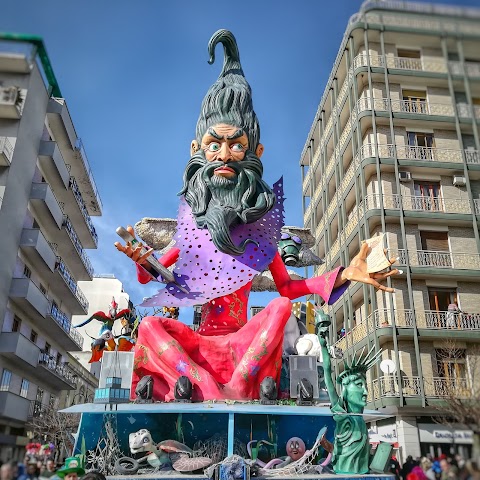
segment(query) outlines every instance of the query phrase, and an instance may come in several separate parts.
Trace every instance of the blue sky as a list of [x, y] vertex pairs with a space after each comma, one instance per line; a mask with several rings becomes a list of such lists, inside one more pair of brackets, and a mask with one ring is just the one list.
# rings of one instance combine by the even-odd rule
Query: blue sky
[[[134, 304], [157, 289], [137, 284], [132, 263], [113, 248], [116, 226], [134, 223], [144, 217], [175, 217], [183, 170], [189, 158], [189, 150], [203, 96], [219, 74], [223, 60], [222, 50], [217, 46], [217, 60], [213, 66], [208, 65], [207, 44], [211, 35], [220, 28], [227, 28], [235, 34], [239, 46], [243, 69], [253, 90], [254, 107], [261, 122], [265, 179], [271, 184], [283, 174], [286, 194], [286, 224], [302, 226], [300, 155], [349, 18], [360, 8], [361, 1], [343, 0], [332, 2], [317, 0], [280, 1], [276, 0], [205, 2], [198, 0], [169, 1], [165, 0], [107, 1], [18, 0], [3, 2], [0, 27], [2, 31], [36, 34], [43, 37], [63, 95], [66, 99], [78, 135], [82, 138], [104, 206], [102, 218], [93, 217], [99, 236], [99, 248], [88, 252], [97, 273], [113, 273], [122, 281]], [[445, 2], [470, 6], [480, 6], [480, 0], [452, 0]], [[256, 294], [250, 304], [264, 305], [269, 296]], [[186, 310], [180, 318], [191, 323], [191, 310]]]

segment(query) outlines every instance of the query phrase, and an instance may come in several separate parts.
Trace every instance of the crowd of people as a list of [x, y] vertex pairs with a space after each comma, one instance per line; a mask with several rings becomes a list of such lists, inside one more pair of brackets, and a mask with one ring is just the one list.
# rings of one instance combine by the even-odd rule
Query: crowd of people
[[103, 474], [95, 471], [86, 473], [85, 472], [78, 457], [70, 457], [66, 459], [64, 464], [58, 468], [53, 458], [49, 457], [45, 461], [26, 456], [22, 464], [16, 461], [12, 461], [2, 464], [0, 468], [0, 480], [41, 480], [45, 479], [54, 480], [106, 480]]
[[401, 467], [394, 455], [391, 460], [391, 473], [395, 474], [397, 480], [480, 480], [480, 470], [478, 465], [473, 461], [464, 459], [461, 455], [449, 456], [442, 454], [439, 458], [434, 458], [427, 456], [414, 460], [412, 456], [408, 456], [404, 464]]

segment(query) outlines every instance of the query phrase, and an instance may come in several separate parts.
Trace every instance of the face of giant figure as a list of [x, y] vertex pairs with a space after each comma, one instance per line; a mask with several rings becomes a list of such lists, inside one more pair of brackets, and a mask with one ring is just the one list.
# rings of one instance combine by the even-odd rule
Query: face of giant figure
[[246, 245], [254, 241], [246, 238], [240, 245], [234, 245], [229, 230], [236, 225], [255, 222], [271, 209], [275, 202], [275, 195], [267, 184], [262, 180], [263, 168], [260, 158], [263, 152], [263, 147], [260, 143], [253, 153], [249, 148], [248, 137], [242, 128], [223, 123], [208, 128], [201, 140], [200, 145], [195, 139], [192, 143], [191, 150], [192, 157], [187, 165], [184, 175], [184, 185], [180, 194], [184, 194], [199, 228], [208, 228], [213, 242], [220, 251], [233, 255], [241, 255], [245, 250]]

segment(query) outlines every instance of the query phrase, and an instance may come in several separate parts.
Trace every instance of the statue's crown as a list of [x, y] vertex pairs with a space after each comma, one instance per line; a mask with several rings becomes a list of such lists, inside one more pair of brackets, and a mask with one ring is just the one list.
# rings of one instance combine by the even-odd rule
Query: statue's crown
[[337, 377], [336, 381], [341, 384], [344, 378], [348, 377], [350, 375], [365, 375], [368, 370], [376, 363], [380, 360], [381, 356], [381, 350], [375, 351], [375, 345], [366, 353], [368, 354], [364, 355], [365, 351], [365, 346], [362, 350], [357, 359], [356, 356], [356, 351], [353, 355], [350, 362], [350, 364], [346, 358], [344, 360], [344, 369]]

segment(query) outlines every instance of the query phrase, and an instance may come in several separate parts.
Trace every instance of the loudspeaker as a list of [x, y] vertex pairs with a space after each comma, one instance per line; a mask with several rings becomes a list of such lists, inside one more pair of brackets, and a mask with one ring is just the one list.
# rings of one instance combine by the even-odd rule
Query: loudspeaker
[[313, 398], [318, 400], [319, 396], [317, 362], [317, 357], [305, 355], [289, 355], [290, 377], [290, 398], [297, 398], [297, 384], [302, 378], [306, 378], [313, 385]]

